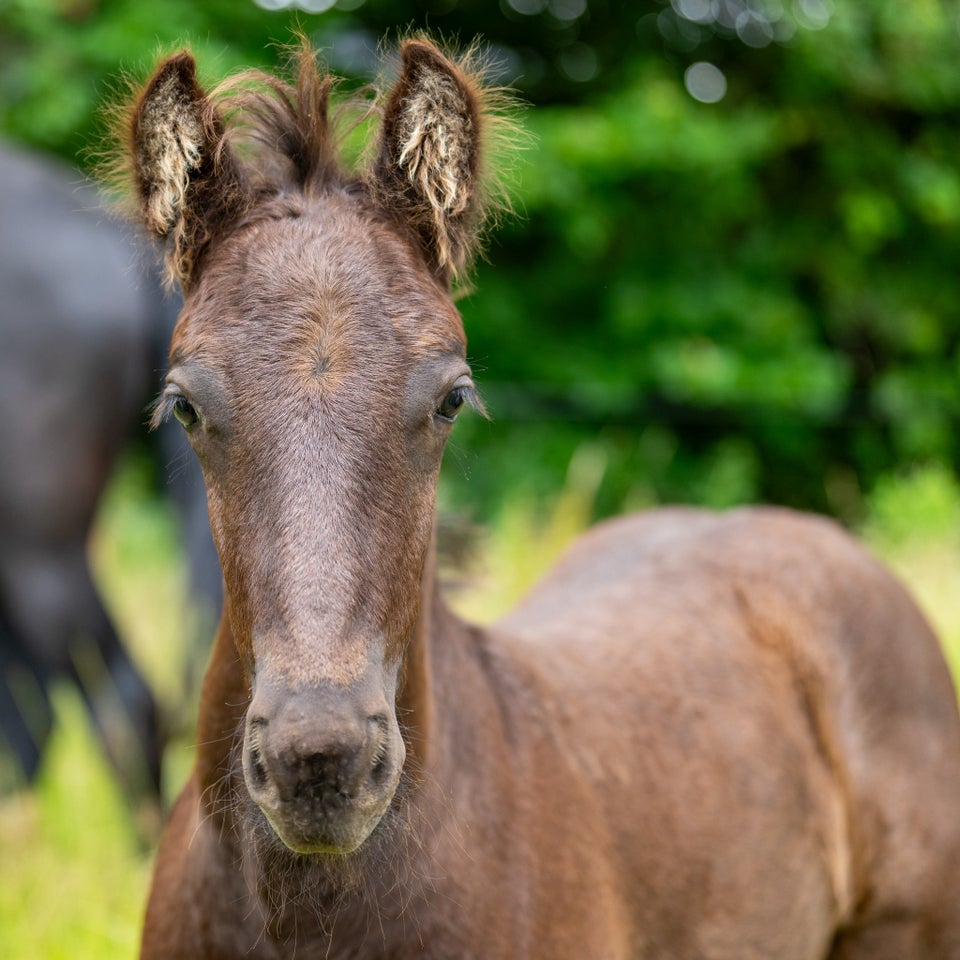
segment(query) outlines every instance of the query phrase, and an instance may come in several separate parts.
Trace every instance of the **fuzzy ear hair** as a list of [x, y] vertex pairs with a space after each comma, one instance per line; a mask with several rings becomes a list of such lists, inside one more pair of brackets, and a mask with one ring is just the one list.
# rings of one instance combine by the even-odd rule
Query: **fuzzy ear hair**
[[161, 63], [132, 109], [129, 122], [129, 152], [141, 219], [152, 234], [167, 241], [168, 269], [186, 291], [193, 284], [201, 257], [216, 234], [245, 208], [247, 191], [241, 168], [225, 139], [223, 122], [197, 81], [195, 61], [185, 50]]
[[428, 41], [413, 38], [401, 46], [401, 70], [384, 110], [375, 176], [383, 205], [397, 213], [417, 237], [432, 267], [446, 280], [466, 268], [477, 247], [480, 215], [479, 160], [482, 113], [482, 93], [472, 79]]

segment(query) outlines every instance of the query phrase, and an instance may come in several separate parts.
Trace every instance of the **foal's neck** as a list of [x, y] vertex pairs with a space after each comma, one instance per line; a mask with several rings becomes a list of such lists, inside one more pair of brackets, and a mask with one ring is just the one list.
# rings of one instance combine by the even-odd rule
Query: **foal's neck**
[[447, 606], [440, 589], [436, 569], [436, 540], [435, 536], [425, 562], [422, 576], [419, 617], [405, 655], [397, 704], [399, 717], [407, 733], [408, 762], [416, 778], [416, 771], [437, 771], [451, 750], [451, 739], [456, 739], [456, 718], [472, 714], [477, 696], [485, 685], [475, 674], [484, 672], [479, 657], [483, 633], [481, 629], [464, 622]]
[[203, 682], [197, 722], [197, 750], [195, 772], [201, 794], [212, 810], [225, 810], [225, 800], [231, 788], [230, 779], [235, 774], [234, 751], [250, 696], [249, 684], [242, 668], [225, 605], [216, 634], [209, 664]]

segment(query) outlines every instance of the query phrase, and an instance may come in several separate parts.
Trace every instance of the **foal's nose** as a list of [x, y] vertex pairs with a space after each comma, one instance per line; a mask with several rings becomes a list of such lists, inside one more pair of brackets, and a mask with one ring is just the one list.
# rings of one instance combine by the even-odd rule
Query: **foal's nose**
[[318, 722], [298, 724], [294, 728], [280, 727], [271, 733], [267, 722], [259, 718], [252, 718], [251, 726], [260, 730], [260, 736], [253, 738], [252, 768], [257, 782], [266, 788], [272, 783], [280, 802], [302, 800], [310, 802], [336, 803], [356, 798], [374, 773], [381, 756], [384, 723], [379, 717], [370, 717], [363, 723], [341, 723]]
[[345, 697], [299, 694], [285, 699], [276, 711], [267, 711], [268, 704], [258, 705], [255, 698], [248, 716], [244, 763], [248, 788], [254, 800], [262, 806], [271, 807], [287, 804], [302, 804], [308, 808], [323, 807], [327, 812], [359, 797], [369, 788], [376, 787], [379, 775], [385, 768], [388, 720], [384, 713], [369, 713]]
[[347, 853], [357, 848], [373, 831], [392, 803], [405, 759], [405, 751], [396, 718], [383, 697], [367, 688], [325, 687], [291, 690], [265, 684], [253, 695], [247, 715], [243, 752], [244, 779], [248, 792], [284, 844], [296, 853]]

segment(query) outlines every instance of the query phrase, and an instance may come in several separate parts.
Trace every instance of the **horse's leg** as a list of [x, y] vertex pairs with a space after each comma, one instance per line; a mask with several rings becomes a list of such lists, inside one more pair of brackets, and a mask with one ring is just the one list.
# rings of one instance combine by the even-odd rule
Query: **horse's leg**
[[69, 654], [68, 673], [77, 683], [108, 756], [121, 779], [132, 793], [160, 795], [162, 745], [156, 705], [152, 693], [122, 644], [93, 584], [85, 564], [73, 573], [74, 591], [78, 605]]
[[133, 794], [159, 796], [162, 744], [154, 699], [144, 680], [123, 647], [93, 584], [82, 545], [60, 545], [58, 549], [23, 549], [17, 554], [15, 563], [6, 565], [5, 578], [11, 585], [11, 624], [48, 674], [70, 677], [77, 683], [108, 757], [126, 788]]
[[[44, 748], [52, 728], [52, 712], [45, 673], [18, 641], [4, 614], [0, 610], [0, 745], [5, 744], [18, 766], [24, 782], [31, 784], [37, 776]], [[11, 785], [0, 779], [0, 785], [7, 787]], [[17, 784], [16, 772], [12, 783]]]
[[69, 673], [82, 693], [89, 713], [110, 760], [120, 778], [133, 793], [160, 795], [162, 742], [155, 701], [143, 678], [123, 647], [109, 618], [102, 608], [94, 619], [84, 624], [71, 648]]

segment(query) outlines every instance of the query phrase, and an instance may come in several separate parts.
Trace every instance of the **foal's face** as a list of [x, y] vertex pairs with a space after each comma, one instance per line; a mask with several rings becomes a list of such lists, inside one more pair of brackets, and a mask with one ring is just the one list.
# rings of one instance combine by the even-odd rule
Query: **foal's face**
[[160, 411], [181, 420], [203, 465], [212, 528], [226, 577], [226, 615], [251, 687], [242, 747], [245, 786], [283, 843], [299, 853], [347, 853], [363, 843], [391, 804], [406, 756], [395, 710], [401, 666], [420, 614], [421, 584], [431, 537], [436, 479], [445, 442], [462, 404], [473, 398], [461, 323], [447, 292], [450, 275], [470, 260], [483, 207], [477, 179], [484, 96], [470, 72], [423, 40], [402, 44], [399, 75], [383, 107], [377, 153], [361, 175], [342, 172], [327, 111], [329, 84], [304, 50], [295, 89], [259, 75], [257, 90], [238, 87], [231, 102], [264, 148], [250, 166], [234, 149], [224, 115], [199, 86], [192, 57], [184, 51], [161, 64], [131, 109], [127, 148], [142, 221], [167, 246], [168, 264], [185, 292], [185, 306], [171, 346], [171, 367]]
[[186, 304], [173, 339], [165, 401], [185, 426], [204, 471], [212, 529], [225, 573], [228, 615], [253, 691], [246, 722], [244, 765], [249, 790], [286, 844], [297, 851], [349, 850], [363, 841], [390, 803], [405, 757], [394, 707], [400, 662], [418, 617], [421, 578], [431, 537], [436, 482], [444, 445], [461, 406], [473, 393], [461, 322], [446, 293], [428, 274], [411, 246], [387, 226], [364, 214], [351, 197], [337, 195], [316, 200], [282, 201], [218, 248]]

